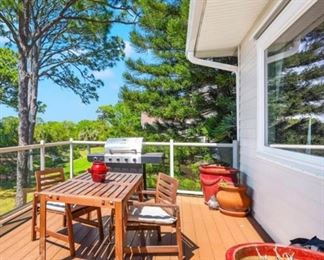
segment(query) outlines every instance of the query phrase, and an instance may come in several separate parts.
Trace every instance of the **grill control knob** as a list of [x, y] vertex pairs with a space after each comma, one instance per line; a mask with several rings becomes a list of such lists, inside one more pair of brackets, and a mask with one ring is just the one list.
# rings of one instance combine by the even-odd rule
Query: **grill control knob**
[[135, 163], [136, 162], [136, 158], [133, 158], [133, 162]]
[[120, 158], [115, 159], [117, 160], [118, 163], [120, 160]]
[[128, 162], [128, 158], [125, 158], [125, 162]]
[[109, 158], [109, 161], [112, 161], [112, 158]]

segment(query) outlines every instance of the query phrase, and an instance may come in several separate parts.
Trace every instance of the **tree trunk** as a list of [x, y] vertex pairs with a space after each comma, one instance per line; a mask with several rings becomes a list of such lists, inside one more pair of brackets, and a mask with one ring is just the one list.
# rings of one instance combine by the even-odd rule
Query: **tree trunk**
[[[29, 127], [28, 96], [28, 91], [29, 77], [27, 69], [27, 59], [20, 54], [19, 61], [19, 78], [18, 101], [18, 109], [19, 119], [18, 134], [18, 142], [19, 146], [23, 146], [28, 144], [29, 138]], [[17, 161], [17, 184], [16, 195], [16, 207], [22, 206], [26, 202], [26, 198], [24, 195], [24, 189], [27, 184], [28, 170], [27, 166], [28, 158], [26, 151], [18, 152]]]
[[38, 85], [39, 75], [38, 77], [39, 69], [39, 50], [38, 43], [35, 43], [35, 46], [32, 48], [30, 62], [31, 63], [30, 70], [29, 91], [28, 95], [29, 115], [29, 144], [32, 144], [33, 142], [34, 131], [36, 123], [36, 118], [38, 107], [37, 101], [38, 89]]
[[[19, 77], [18, 100], [19, 123], [18, 134], [19, 145], [22, 146], [34, 143], [33, 142], [34, 129], [36, 124], [37, 104], [37, 98], [39, 63], [39, 42], [33, 44], [33, 47], [28, 44], [33, 41], [33, 35], [30, 31], [31, 4], [31, 0], [25, 0], [22, 8], [19, 13], [19, 51]], [[17, 179], [16, 202], [16, 207], [22, 206], [26, 201], [26, 194], [24, 193], [24, 189], [27, 185], [28, 179], [28, 151], [19, 152], [17, 158]]]

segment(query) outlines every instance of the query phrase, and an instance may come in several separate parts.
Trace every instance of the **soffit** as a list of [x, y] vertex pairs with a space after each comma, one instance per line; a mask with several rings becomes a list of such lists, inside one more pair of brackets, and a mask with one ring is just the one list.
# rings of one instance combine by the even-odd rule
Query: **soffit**
[[269, 0], [204, 0], [204, 6], [199, 17], [199, 21], [194, 21], [199, 23], [198, 34], [195, 43], [195, 56], [203, 58], [204, 57], [231, 56], [235, 55], [237, 47], [243, 39], [244, 37], [253, 25], [262, 11], [269, 2]]

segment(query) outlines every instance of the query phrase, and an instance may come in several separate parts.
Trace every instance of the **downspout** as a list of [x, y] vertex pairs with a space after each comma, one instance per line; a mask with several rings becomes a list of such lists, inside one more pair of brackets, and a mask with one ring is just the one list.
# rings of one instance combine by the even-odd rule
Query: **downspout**
[[[239, 86], [240, 80], [238, 66], [226, 64], [218, 62], [211, 61], [199, 58], [196, 57], [192, 51], [186, 51], [186, 56], [189, 61], [194, 64], [208, 67], [216, 69], [224, 70], [230, 72], [235, 73], [236, 85], [236, 115], [237, 137], [237, 141], [239, 141], [239, 112], [239, 106], [240, 102], [239, 97], [240, 99]], [[238, 64], [239, 66], [240, 58], [240, 49], [238, 46]]]

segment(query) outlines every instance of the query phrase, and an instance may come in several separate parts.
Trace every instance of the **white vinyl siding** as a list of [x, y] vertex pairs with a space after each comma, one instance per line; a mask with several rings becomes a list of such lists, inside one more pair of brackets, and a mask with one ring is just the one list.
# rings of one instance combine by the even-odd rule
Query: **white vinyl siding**
[[253, 38], [253, 34], [262, 23], [264, 17], [268, 16], [273, 9], [270, 5], [254, 26], [246, 36], [240, 46], [240, 102], [239, 106], [240, 116], [240, 169], [242, 173], [242, 179], [245, 180], [250, 189], [250, 193], [253, 199], [253, 214], [256, 219], [276, 242], [288, 244], [290, 239], [301, 237], [311, 238], [316, 235], [324, 240], [324, 179], [323, 175], [315, 175], [310, 172], [298, 170], [283, 163], [259, 154], [257, 141], [258, 129], [263, 122], [257, 121], [258, 101], [258, 83], [257, 49], [256, 42]]

